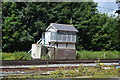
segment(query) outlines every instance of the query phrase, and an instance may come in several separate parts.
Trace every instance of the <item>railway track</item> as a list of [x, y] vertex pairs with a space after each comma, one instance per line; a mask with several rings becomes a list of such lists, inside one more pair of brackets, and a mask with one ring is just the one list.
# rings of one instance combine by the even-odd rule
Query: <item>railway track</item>
[[[117, 65], [120, 69], [120, 59], [99, 59], [101, 60], [95, 59], [80, 59], [78, 60], [2, 60], [2, 65], [0, 66], [0, 70], [1, 74], [0, 77], [9, 76], [9, 74], [24, 74], [33, 73], [37, 71], [42, 75], [47, 74], [48, 76], [48, 73], [44, 73], [44, 70], [45, 71], [49, 72], [52, 71], [57, 70], [62, 68], [66, 70], [67, 69], [73, 69], [78, 68], [81, 63], [82, 63], [82, 66], [95, 67], [97, 65], [96, 61], [101, 62], [105, 65], [111, 65], [116, 67]], [[43, 73], [41, 73], [42, 71]]]
[[102, 63], [120, 63], [120, 59], [98, 59], [100, 60], [96, 59], [80, 59], [78, 60], [1, 60], [2, 64], [2, 66], [7, 66], [12, 65], [10, 66], [21, 65], [40, 65], [53, 64], [74, 64], [87, 63], [96, 63], [94, 62], [98, 61]]

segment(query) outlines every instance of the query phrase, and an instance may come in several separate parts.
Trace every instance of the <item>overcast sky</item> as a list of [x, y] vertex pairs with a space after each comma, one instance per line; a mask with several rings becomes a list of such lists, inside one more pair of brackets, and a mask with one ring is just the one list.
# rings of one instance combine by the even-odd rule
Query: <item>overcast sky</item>
[[117, 15], [117, 13], [115, 14], [115, 12], [118, 8], [118, 4], [116, 4], [116, 0], [94, 0], [94, 2], [98, 2], [98, 9], [100, 13], [106, 13], [110, 14], [108, 15], [113, 14]]

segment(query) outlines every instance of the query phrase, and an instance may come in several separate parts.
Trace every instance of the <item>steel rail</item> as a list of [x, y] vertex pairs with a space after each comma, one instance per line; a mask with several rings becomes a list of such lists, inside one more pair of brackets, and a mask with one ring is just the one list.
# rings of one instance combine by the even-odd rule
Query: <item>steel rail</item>
[[38, 65], [51, 64], [74, 64], [87, 63], [94, 63], [98, 62], [105, 63], [114, 63], [115, 62], [120, 63], [120, 59], [80, 59], [76, 60], [0, 60], [1, 61], [3, 66], [10, 65]]

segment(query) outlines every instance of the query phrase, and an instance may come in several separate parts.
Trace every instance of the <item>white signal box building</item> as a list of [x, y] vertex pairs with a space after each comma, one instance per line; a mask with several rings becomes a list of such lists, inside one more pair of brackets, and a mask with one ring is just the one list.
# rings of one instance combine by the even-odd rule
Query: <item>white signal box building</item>
[[52, 59], [76, 59], [76, 50], [75, 46], [76, 40], [76, 32], [78, 32], [78, 30], [72, 25], [60, 24], [54, 23], [52, 23], [47, 27], [46, 32], [45, 31], [42, 35], [42, 40], [41, 44], [45, 46], [49, 49], [49, 54]]

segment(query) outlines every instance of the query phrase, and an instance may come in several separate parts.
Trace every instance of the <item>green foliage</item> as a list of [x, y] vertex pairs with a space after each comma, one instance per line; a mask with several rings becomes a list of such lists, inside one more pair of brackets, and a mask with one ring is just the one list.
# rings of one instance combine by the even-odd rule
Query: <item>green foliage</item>
[[14, 56], [15, 60], [27, 60], [31, 59], [30, 55], [31, 56], [29, 53], [25, 52], [14, 52], [12, 55], [13, 58]]
[[3, 51], [6, 52], [25, 51], [26, 51], [30, 50], [31, 46], [31, 44], [38, 41], [41, 37], [42, 32], [44, 32], [46, 27], [51, 23], [58, 23], [69, 24], [72, 22], [73, 25], [78, 29], [77, 38], [78, 43], [77, 46], [77, 50], [90, 50], [94, 51], [107, 50], [120, 50], [120, 36], [119, 38], [120, 32], [120, 28], [118, 28], [120, 25], [119, 21], [120, 22], [118, 18], [114, 18], [113, 16], [109, 17], [108, 18], [107, 14], [100, 14], [96, 8], [97, 6], [97, 4], [93, 2], [61, 2], [57, 3], [47, 2], [43, 2], [37, 3], [29, 2], [23, 3], [25, 2], [20, 3], [14, 2], [3, 2], [2, 5], [2, 11], [4, 14], [2, 15], [3, 25], [2, 29], [3, 31]]
[[3, 60], [16, 60], [13, 58], [6, 58]]
[[119, 56], [120, 52], [118, 51], [77, 51], [77, 59], [119, 59]]
[[0, 53], [1, 57], [0, 61], [1, 60], [5, 60], [7, 58], [11, 58], [11, 53]]
[[13, 53], [0, 53], [0, 54], [2, 57], [0, 60], [31, 60], [31, 54], [30, 54], [26, 52], [15, 52]]

